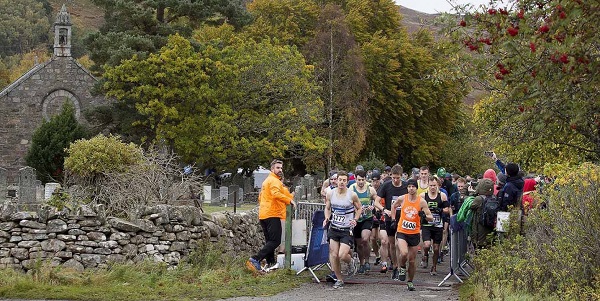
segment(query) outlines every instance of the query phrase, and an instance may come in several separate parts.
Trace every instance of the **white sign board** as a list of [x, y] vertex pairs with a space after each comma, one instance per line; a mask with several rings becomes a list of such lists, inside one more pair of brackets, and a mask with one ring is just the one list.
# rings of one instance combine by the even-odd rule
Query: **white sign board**
[[508, 230], [508, 226], [509, 222], [510, 212], [506, 212], [501, 211], [497, 212], [496, 229], [497, 232], [507, 232]]

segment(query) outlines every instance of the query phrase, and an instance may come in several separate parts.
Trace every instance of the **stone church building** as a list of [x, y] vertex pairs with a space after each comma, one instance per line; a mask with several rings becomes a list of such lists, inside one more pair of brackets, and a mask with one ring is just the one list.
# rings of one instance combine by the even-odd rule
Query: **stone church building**
[[90, 72], [75, 60], [71, 55], [72, 25], [69, 13], [63, 5], [54, 22], [54, 52], [52, 58], [47, 62], [38, 64], [0, 92], [0, 173], [5, 168], [8, 183], [15, 183], [18, 179], [18, 170], [25, 166], [25, 157], [30, 146], [33, 133], [41, 125], [43, 121], [60, 112], [65, 102], [70, 102], [75, 109], [77, 119], [82, 123], [87, 124], [83, 112], [87, 109], [100, 105], [106, 104], [107, 100], [101, 96], [94, 96], [90, 93], [97, 81]]

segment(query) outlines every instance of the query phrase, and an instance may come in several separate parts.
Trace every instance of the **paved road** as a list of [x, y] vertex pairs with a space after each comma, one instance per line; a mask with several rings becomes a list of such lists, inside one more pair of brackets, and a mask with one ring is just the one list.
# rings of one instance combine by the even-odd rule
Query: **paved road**
[[[333, 297], [339, 300], [404, 300], [411, 301], [434, 300], [438, 301], [443, 300], [459, 300], [458, 295], [458, 279], [453, 276], [446, 281], [442, 286], [437, 286], [449, 272], [449, 258], [446, 257], [447, 261], [438, 266], [438, 276], [431, 276], [427, 270], [417, 267], [417, 272], [414, 281], [416, 291], [408, 291], [405, 282], [396, 281], [390, 280], [391, 272], [384, 274], [379, 273], [379, 268], [372, 265], [374, 270], [364, 275], [356, 275], [353, 277], [345, 280], [345, 285], [343, 289], [332, 289], [332, 283], [323, 282], [319, 283], [310, 283], [304, 284], [297, 288], [269, 297], [242, 297], [227, 299], [228, 301], [281, 300], [325, 300]], [[305, 272], [307, 278], [309, 273]]]

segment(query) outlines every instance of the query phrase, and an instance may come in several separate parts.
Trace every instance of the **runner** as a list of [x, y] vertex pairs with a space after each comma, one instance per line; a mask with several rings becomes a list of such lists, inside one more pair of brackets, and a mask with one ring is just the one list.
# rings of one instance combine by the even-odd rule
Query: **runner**
[[[373, 213], [373, 225], [371, 233], [371, 244], [372, 250], [376, 258], [374, 264], [375, 266], [379, 265], [381, 261], [380, 252], [379, 253], [380, 248], [378, 240], [379, 238], [381, 212], [378, 209], [374, 208]], [[372, 173], [371, 177], [372, 181], [371, 184], [375, 191], [378, 191], [381, 185], [381, 173], [376, 168]]]
[[437, 261], [439, 254], [440, 242], [441, 244], [443, 233], [443, 227], [442, 212], [449, 213], [449, 203], [445, 194], [441, 193], [439, 189], [439, 183], [435, 177], [429, 177], [429, 188], [427, 192], [419, 195], [426, 201], [429, 208], [432, 213], [434, 218], [433, 222], [422, 225], [423, 251], [423, 255], [420, 267], [427, 268], [428, 264], [429, 250], [431, 246], [431, 241], [433, 241], [433, 258], [432, 262], [431, 275], [437, 275]]
[[[386, 273], [388, 269], [387, 261], [388, 257], [393, 264], [392, 267], [393, 268], [392, 279], [398, 280], [398, 258], [395, 245], [396, 226], [392, 224], [392, 215], [399, 215], [399, 212], [391, 212], [391, 205], [398, 197], [407, 193], [407, 186], [401, 182], [401, 176], [403, 171], [401, 165], [397, 164], [391, 168], [391, 181], [383, 183], [377, 193], [377, 198], [374, 205], [383, 212], [380, 224], [380, 232], [381, 246], [380, 251], [383, 262], [381, 264], [380, 273]], [[382, 206], [381, 199], [384, 199], [385, 206]]]
[[429, 182], [429, 177], [430, 175], [428, 166], [422, 166], [420, 169], [418, 184], [418, 188], [417, 192], [419, 195], [427, 191], [428, 190]]
[[362, 208], [359, 200], [357, 194], [347, 188], [348, 174], [344, 171], [338, 171], [338, 187], [330, 191], [326, 196], [325, 215], [325, 219], [323, 223], [323, 227], [329, 226], [328, 232], [329, 246], [329, 259], [336, 278], [333, 288], [342, 288], [344, 284], [343, 278], [341, 272], [341, 260], [349, 264], [348, 274], [353, 275], [356, 271], [350, 251], [353, 245], [352, 228], [357, 225], [357, 217], [360, 217], [362, 213]]
[[362, 206], [362, 213], [358, 219], [357, 225], [354, 228], [353, 232], [357, 248], [357, 251], [360, 263], [358, 271], [359, 274], [363, 274], [370, 269], [369, 258], [370, 254], [369, 239], [371, 235], [373, 220], [373, 211], [374, 207], [373, 202], [377, 195], [376, 190], [371, 185], [366, 182], [366, 172], [363, 170], [358, 170], [355, 176], [356, 178], [356, 183], [352, 184], [349, 189], [357, 194]]
[[400, 267], [398, 280], [402, 281], [406, 280], [407, 269], [406, 263], [408, 260], [408, 277], [407, 286], [409, 291], [414, 291], [415, 287], [413, 281], [416, 269], [416, 262], [417, 248], [420, 242], [421, 217], [425, 217], [427, 221], [433, 221], [433, 216], [428, 207], [426, 201], [417, 194], [417, 181], [413, 179], [409, 179], [407, 183], [407, 188], [408, 194], [399, 197], [393, 204], [391, 209], [394, 211], [400, 207], [400, 216], [397, 225], [397, 232], [396, 237], [398, 249], [400, 256]]

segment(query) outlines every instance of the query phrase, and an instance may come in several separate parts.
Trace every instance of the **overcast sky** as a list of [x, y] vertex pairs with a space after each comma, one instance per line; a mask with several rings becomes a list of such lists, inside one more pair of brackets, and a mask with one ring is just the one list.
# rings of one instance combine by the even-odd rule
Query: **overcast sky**
[[[444, 12], [449, 12], [452, 7], [447, 0], [395, 0], [396, 3], [405, 7], [415, 10], [431, 14], [435, 13]], [[481, 4], [485, 4], [489, 3], [489, 0], [453, 0], [454, 3], [464, 4], [468, 3], [472, 4], [477, 7]]]

